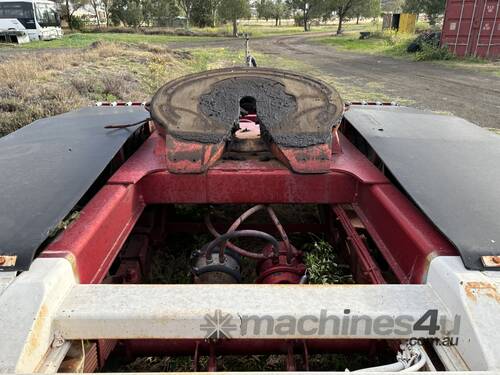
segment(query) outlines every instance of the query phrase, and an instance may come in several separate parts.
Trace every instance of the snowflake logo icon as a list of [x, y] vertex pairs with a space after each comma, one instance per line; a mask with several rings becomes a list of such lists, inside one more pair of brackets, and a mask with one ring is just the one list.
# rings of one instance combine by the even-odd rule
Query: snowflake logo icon
[[213, 315], [207, 314], [204, 316], [205, 322], [204, 324], [200, 325], [200, 329], [206, 333], [205, 338], [208, 339], [227, 339], [232, 338], [231, 332], [237, 330], [236, 324], [232, 323], [233, 317], [231, 314], [223, 314], [220, 310], [216, 310]]

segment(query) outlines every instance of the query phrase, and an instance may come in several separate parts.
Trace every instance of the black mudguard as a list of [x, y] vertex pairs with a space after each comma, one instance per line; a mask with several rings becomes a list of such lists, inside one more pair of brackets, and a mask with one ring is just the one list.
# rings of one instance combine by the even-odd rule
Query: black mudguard
[[16, 265], [9, 267], [0, 267], [0, 271], [16, 271], [28, 269], [39, 246], [46, 240], [53, 229], [60, 223], [87, 191], [131, 135], [136, 131], [139, 126], [123, 129], [105, 129], [105, 125], [128, 124], [148, 119], [149, 113], [142, 107], [91, 107], [37, 121], [0, 139], [0, 255], [17, 256]]
[[345, 118], [361, 135], [375, 151], [398, 182], [414, 202], [459, 251], [466, 267], [475, 270], [484, 270], [481, 256], [500, 255], [500, 136], [460, 118], [403, 107], [361, 106], [353, 106], [345, 113]]

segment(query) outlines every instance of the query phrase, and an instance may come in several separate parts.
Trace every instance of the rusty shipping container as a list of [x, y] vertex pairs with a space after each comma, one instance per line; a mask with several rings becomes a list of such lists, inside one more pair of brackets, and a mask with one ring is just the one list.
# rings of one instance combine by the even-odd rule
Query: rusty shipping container
[[459, 56], [475, 56], [493, 58], [500, 56], [500, 0], [447, 0], [446, 9], [441, 40], [441, 46], [447, 46], [453, 52]]

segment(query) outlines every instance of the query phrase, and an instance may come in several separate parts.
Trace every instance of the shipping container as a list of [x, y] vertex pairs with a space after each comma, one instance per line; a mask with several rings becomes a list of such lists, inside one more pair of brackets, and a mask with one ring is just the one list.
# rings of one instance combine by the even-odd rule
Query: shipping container
[[500, 56], [500, 0], [447, 0], [446, 8], [441, 39], [441, 46], [447, 46], [454, 53], [459, 56], [475, 56], [493, 58]]

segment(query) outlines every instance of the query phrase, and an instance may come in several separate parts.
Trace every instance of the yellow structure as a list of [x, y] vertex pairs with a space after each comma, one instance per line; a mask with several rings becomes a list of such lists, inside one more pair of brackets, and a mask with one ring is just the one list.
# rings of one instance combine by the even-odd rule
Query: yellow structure
[[416, 25], [416, 14], [402, 13], [400, 15], [399, 26], [398, 31], [402, 33], [415, 33]]

